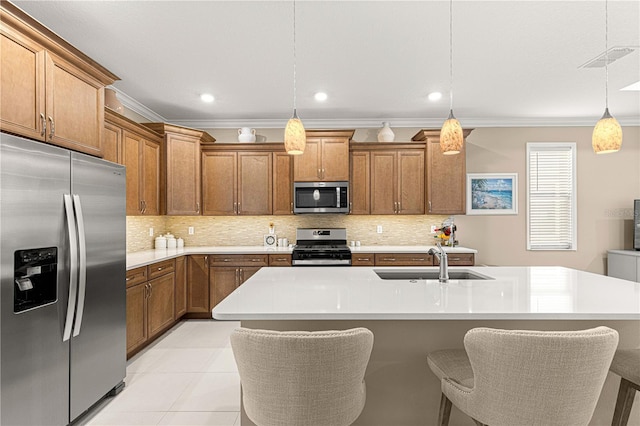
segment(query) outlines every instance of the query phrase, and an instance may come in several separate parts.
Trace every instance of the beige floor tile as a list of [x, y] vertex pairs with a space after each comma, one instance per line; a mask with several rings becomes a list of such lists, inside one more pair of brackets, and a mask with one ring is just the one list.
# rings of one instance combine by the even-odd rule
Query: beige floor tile
[[237, 412], [167, 412], [158, 425], [167, 426], [234, 426], [239, 415]]
[[139, 373], [127, 377], [127, 381], [124, 390], [110, 401], [102, 411], [136, 412], [147, 411], [168, 411], [183, 392], [186, 389], [196, 381], [201, 373]]
[[165, 412], [119, 412], [101, 411], [86, 424], [89, 426], [116, 426], [145, 426], [158, 425], [161, 420], [165, 415]]
[[210, 360], [205, 372], [223, 372], [238, 373], [237, 365], [231, 348], [224, 348], [218, 350]]
[[240, 406], [240, 381], [238, 373], [198, 373], [197, 377], [182, 393], [168, 411], [234, 411], [239, 412]]

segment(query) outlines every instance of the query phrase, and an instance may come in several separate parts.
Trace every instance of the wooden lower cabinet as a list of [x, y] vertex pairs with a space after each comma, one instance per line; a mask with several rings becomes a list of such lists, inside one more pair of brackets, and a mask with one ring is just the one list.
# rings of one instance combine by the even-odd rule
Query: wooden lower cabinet
[[187, 271], [186, 256], [183, 256], [176, 259], [175, 270], [175, 312], [174, 319], [177, 320], [183, 316], [187, 311]]
[[375, 266], [433, 266], [433, 256], [425, 253], [375, 253]]
[[126, 304], [127, 356], [130, 357], [175, 323], [175, 258], [147, 266], [129, 270], [126, 275]]
[[147, 284], [143, 283], [127, 288], [126, 293], [126, 314], [127, 348], [127, 354], [129, 354], [146, 342], [148, 337], [147, 326]]
[[259, 270], [261, 267], [269, 265], [269, 255], [263, 254], [261, 255], [211, 255], [210, 262], [209, 282], [210, 296], [210, 307], [211, 309], [223, 300], [227, 296]]
[[[449, 266], [474, 266], [475, 262], [475, 255], [472, 253], [448, 253], [447, 256]], [[434, 257], [433, 264], [437, 266], [441, 263], [435, 255]]]
[[149, 338], [152, 338], [174, 323], [175, 300], [175, 275], [170, 273], [152, 280], [148, 282], [149, 290], [149, 294], [147, 302], [147, 313], [149, 334]]
[[375, 257], [373, 253], [352, 253], [352, 262], [351, 266], [375, 266]]
[[196, 314], [201, 313], [210, 314], [209, 300], [210, 296], [209, 287], [209, 255], [190, 255], [187, 259], [187, 313], [192, 314]]
[[269, 257], [269, 266], [292, 266], [292, 255], [290, 254], [286, 254], [282, 253], [284, 254], [269, 254], [268, 259]]

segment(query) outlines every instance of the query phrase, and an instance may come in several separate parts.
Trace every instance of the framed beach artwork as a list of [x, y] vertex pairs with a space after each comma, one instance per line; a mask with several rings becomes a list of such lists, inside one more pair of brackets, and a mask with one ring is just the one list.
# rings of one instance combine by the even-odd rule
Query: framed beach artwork
[[467, 198], [466, 196], [467, 207], [466, 211], [467, 215], [474, 215], [517, 214], [517, 207], [518, 203], [517, 192], [517, 173], [469, 173], [467, 176]]

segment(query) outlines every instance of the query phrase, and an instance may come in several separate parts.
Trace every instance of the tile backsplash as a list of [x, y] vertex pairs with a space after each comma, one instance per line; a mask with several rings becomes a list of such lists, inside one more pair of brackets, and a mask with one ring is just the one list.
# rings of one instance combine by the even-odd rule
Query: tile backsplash
[[[183, 238], [186, 246], [248, 246], [263, 245], [263, 236], [268, 233], [270, 223], [274, 224], [276, 235], [280, 238], [287, 238], [291, 244], [295, 242], [297, 228], [331, 227], [338, 228], [346, 228], [348, 240], [360, 241], [362, 245], [431, 245], [435, 241], [430, 231], [431, 225], [439, 226], [448, 216], [432, 215], [398, 216], [386, 215], [382, 216], [352, 215], [294, 215], [290, 216], [127, 216], [127, 253], [153, 248], [155, 236], [169, 232], [178, 237]], [[194, 235], [188, 235], [188, 227], [194, 227]], [[463, 235], [459, 231], [458, 238], [464, 246]], [[378, 224], [382, 226], [382, 234], [376, 233]], [[149, 236], [149, 230], [153, 226], [154, 236]]]

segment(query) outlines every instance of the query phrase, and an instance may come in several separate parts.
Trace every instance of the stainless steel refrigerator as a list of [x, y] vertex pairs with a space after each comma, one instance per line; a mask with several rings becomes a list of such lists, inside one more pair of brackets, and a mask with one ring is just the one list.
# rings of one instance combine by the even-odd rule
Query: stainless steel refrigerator
[[1, 382], [0, 425], [65, 425], [72, 422], [104, 396], [122, 390], [126, 366], [126, 318], [125, 283], [126, 257], [125, 168], [119, 165], [42, 143], [0, 133], [0, 258]]

